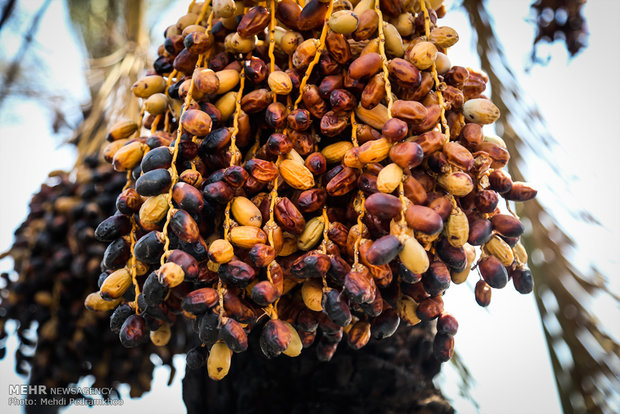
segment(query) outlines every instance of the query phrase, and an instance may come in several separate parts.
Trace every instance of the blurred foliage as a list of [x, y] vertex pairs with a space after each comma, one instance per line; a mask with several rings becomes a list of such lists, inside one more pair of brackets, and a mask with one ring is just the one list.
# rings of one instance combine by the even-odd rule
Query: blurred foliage
[[[143, 15], [147, 12], [142, 1], [134, 0], [65, 0], [65, 5], [77, 42], [82, 46], [85, 62], [66, 62], [85, 67], [84, 73], [91, 97], [82, 107], [82, 119], [75, 121], [76, 113], [66, 113], [80, 104], [62, 92], [54, 82], [50, 82], [47, 76], [49, 68], [41, 55], [45, 53], [44, 42], [36, 36], [41, 22], [45, 17], [52, 0], [43, 0], [26, 4], [15, 0], [6, 0], [0, 7], [0, 41], [9, 47], [0, 49], [0, 77], [2, 84], [0, 91], [0, 108], [10, 99], [33, 99], [51, 115], [50, 124], [54, 133], [65, 132], [72, 134], [81, 120], [87, 118], [95, 105], [96, 97], [105, 95], [99, 93], [110, 73], [114, 71], [115, 66], [130, 54], [137, 60], [135, 66], [126, 61], [124, 69], [136, 73], [145, 69], [148, 55], [149, 35], [147, 28], [152, 25], [146, 19], [154, 20], [160, 17], [164, 9], [170, 5], [166, 0], [149, 0], [148, 5], [148, 15], [136, 16], [137, 9]], [[112, 81], [108, 80], [108, 86], [103, 89], [110, 89]], [[35, 6], [34, 13], [28, 10]], [[122, 95], [114, 97], [122, 100]], [[74, 144], [78, 140], [73, 136]], [[10, 122], [10, 117], [4, 118]]]
[[[139, 107], [130, 90], [131, 85], [136, 81], [147, 65], [148, 37], [145, 31], [145, 5], [143, 1], [126, 2], [122, 10], [123, 29], [113, 29], [113, 31], [125, 33], [124, 37], [128, 40], [115, 49], [109, 49], [105, 56], [90, 59], [87, 74], [87, 78], [92, 98], [88, 106], [84, 107], [84, 119], [74, 132], [71, 141], [78, 146], [78, 156], [76, 166], [87, 156], [101, 150], [107, 131], [107, 125], [123, 119], [139, 119]], [[82, 31], [101, 30], [98, 37], [91, 34], [90, 38], [97, 46], [99, 37], [104, 37], [109, 29], [107, 25], [95, 25], [89, 28], [92, 19], [86, 19], [82, 21], [74, 21]], [[71, 9], [81, 8], [76, 4], [83, 5], [82, 1], [76, 1]], [[102, 3], [98, 0], [91, 0], [91, 4]], [[127, 105], [118, 105], [119, 102], [128, 103]], [[91, 46], [86, 43], [87, 49]]]
[[[22, 76], [22, 67], [25, 61], [25, 57], [29, 51], [39, 27], [42, 19], [50, 4], [51, 0], [45, 0], [34, 14], [29, 22], [28, 26], [22, 37], [21, 43], [12, 60], [1, 63], [3, 75], [2, 80], [3, 82], [0, 91], [0, 106], [1, 108], [6, 99], [13, 91], [13, 85], [19, 82], [28, 84], [30, 79]], [[0, 30], [4, 24], [10, 22], [11, 18], [16, 15], [15, 10], [15, 5], [9, 2], [3, 9], [3, 13], [0, 19], [1, 23]]]
[[67, 0], [71, 21], [76, 29], [80, 34], [86, 47], [86, 51], [91, 58], [99, 58], [107, 55], [126, 42], [128, 35], [123, 29], [126, 25], [125, 16], [122, 12], [122, 4], [117, 0]]
[[16, 0], [7, 0], [2, 6], [2, 11], [0, 15], [0, 31], [4, 25], [12, 14], [15, 8], [16, 2]]
[[[154, 366], [150, 356], [155, 353], [162, 363], [169, 366], [173, 377], [172, 355], [182, 351], [185, 345], [181, 342], [171, 344], [171, 348], [158, 348], [150, 343], [134, 350], [126, 350], [109, 328], [109, 314], [95, 313], [84, 309], [84, 298], [96, 288], [100, 262], [106, 247], [94, 239], [94, 230], [99, 222], [115, 212], [115, 197], [125, 183], [125, 176], [116, 172], [108, 165], [100, 166], [98, 156], [110, 124], [121, 118], [137, 119], [140, 111], [129, 89], [145, 69], [148, 40], [145, 30], [143, 1], [126, 1], [121, 8], [118, 2], [70, 1], [70, 12], [77, 30], [84, 35], [85, 48], [93, 53], [87, 71], [92, 100], [84, 110], [84, 120], [75, 128], [72, 142], [78, 146], [78, 158], [75, 169], [69, 172], [52, 172], [49, 179], [33, 197], [29, 207], [29, 215], [16, 231], [14, 245], [0, 257], [12, 256], [15, 270], [11, 275], [3, 274], [4, 285], [0, 290], [0, 356], [6, 355], [4, 326], [8, 320], [17, 322], [18, 347], [15, 352], [17, 374], [29, 376], [29, 383], [66, 387], [89, 375], [94, 377], [93, 387], [116, 387], [122, 383], [129, 384], [131, 397], [137, 397], [150, 390]], [[31, 41], [50, 1], [46, 0], [34, 16], [23, 41]], [[35, 97], [41, 102], [48, 102], [49, 96], [41, 91]], [[23, 17], [14, 13], [7, 21]], [[134, 105], [119, 105], [119, 102], [134, 102]], [[15, 62], [18, 72], [22, 61]], [[116, 6], [107, 11], [107, 3]], [[174, 329], [185, 329], [183, 323]], [[180, 334], [174, 336], [180, 339], [186, 337]], [[22, 58], [26, 51], [21, 47]]]
[[[612, 413], [614, 404], [613, 397], [620, 388], [620, 374], [618, 367], [620, 348], [594, 314], [585, 304], [606, 295], [616, 306], [620, 306], [620, 301], [608, 288], [603, 277], [593, 268], [589, 274], [582, 274], [567, 258], [567, 254], [574, 242], [560, 227], [553, 217], [537, 199], [522, 204], [519, 213], [528, 218], [531, 223], [531, 232], [522, 237], [529, 252], [542, 253], [545, 258], [541, 263], [529, 261], [535, 280], [535, 294], [564, 413]], [[476, 34], [482, 69], [488, 73], [493, 93], [493, 101], [501, 110], [502, 116], [496, 123], [496, 128], [505, 141], [512, 157], [508, 168], [514, 180], [523, 181], [524, 177], [519, 166], [528, 161], [521, 158], [519, 149], [527, 146], [540, 153], [542, 148], [556, 142], [549, 135], [542, 116], [536, 106], [528, 102], [509, 64], [501, 44], [492, 26], [492, 20], [483, 0], [465, 0], [464, 5]]]

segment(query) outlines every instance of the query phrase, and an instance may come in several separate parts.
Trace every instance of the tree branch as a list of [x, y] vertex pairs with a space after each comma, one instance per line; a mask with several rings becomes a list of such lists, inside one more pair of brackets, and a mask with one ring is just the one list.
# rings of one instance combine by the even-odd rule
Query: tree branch
[[[39, 27], [41, 20], [51, 1], [50, 0], [46, 0], [35, 14], [32, 20], [29, 28], [25, 34], [21, 45], [6, 72], [3, 83], [3, 88], [0, 92], [0, 109], [5, 100], [10, 94], [10, 90], [17, 77], [22, 62], [30, 46]], [[4, 18], [4, 10], [3, 14], [2, 18]]]
[[2, 14], [0, 18], [0, 30], [1, 30], [5, 23], [6, 23], [13, 12], [15, 8], [16, 2], [16, 0], [8, 0], [4, 5], [2, 10]]

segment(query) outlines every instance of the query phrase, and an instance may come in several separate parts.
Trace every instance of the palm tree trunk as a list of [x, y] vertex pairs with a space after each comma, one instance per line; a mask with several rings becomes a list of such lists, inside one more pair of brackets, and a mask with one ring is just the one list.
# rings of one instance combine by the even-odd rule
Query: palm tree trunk
[[205, 369], [187, 370], [183, 383], [183, 398], [189, 414], [230, 412], [251, 414], [308, 413], [320, 414], [350, 412], [363, 413], [432, 413], [441, 414], [454, 413], [453, 409], [433, 384], [433, 377], [439, 373], [440, 364], [432, 355], [432, 343], [434, 335], [430, 324], [420, 324], [414, 327], [402, 327], [393, 337], [379, 341], [373, 340], [365, 347], [357, 351], [350, 350], [343, 342], [330, 362], [318, 362], [313, 349], [307, 349], [294, 359], [282, 356], [269, 361], [262, 355], [255, 332], [261, 331], [256, 328], [250, 338], [251, 343], [247, 352], [234, 355], [231, 370], [223, 380], [218, 382], [209, 379]]

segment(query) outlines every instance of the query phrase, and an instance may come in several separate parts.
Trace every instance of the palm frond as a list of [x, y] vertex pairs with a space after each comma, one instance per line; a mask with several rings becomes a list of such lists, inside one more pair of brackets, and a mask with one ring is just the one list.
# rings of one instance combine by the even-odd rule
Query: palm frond
[[[601, 325], [592, 311], [584, 304], [605, 294], [617, 307], [620, 301], [608, 288], [602, 275], [593, 267], [587, 276], [573, 265], [566, 257], [575, 243], [540, 202], [531, 201], [522, 205], [519, 212], [531, 221], [531, 232], [522, 237], [530, 252], [546, 252], [541, 255], [544, 259], [530, 263], [536, 284], [535, 294], [549, 351], [562, 406], [565, 413], [595, 413], [614, 412], [614, 396], [620, 388], [619, 369], [620, 347]], [[482, 69], [488, 73], [493, 92], [494, 102], [500, 109], [503, 115], [497, 124], [512, 156], [509, 169], [514, 180], [524, 180], [521, 168], [527, 161], [519, 155], [519, 149], [549, 147], [554, 141], [549, 135], [542, 116], [534, 104], [523, 99], [524, 93], [521, 89], [492, 26], [492, 20], [482, 0], [465, 0], [463, 3], [476, 34]], [[527, 125], [523, 124], [522, 119], [528, 119]]]
[[[34, 37], [38, 30], [42, 19], [50, 4], [50, 0], [46, 0], [33, 16], [28, 28], [24, 35], [19, 49], [11, 62], [3, 73], [2, 87], [0, 90], [0, 108], [10, 93], [12, 84], [16, 81], [20, 72], [21, 65], [33, 41]], [[11, 8], [2, 15], [2, 25], [9, 18]]]
[[[122, 14], [125, 22], [125, 34], [127, 41], [119, 46], [113, 51], [104, 56], [90, 58], [87, 77], [92, 99], [85, 111], [84, 119], [75, 131], [70, 141], [78, 146], [78, 158], [75, 165], [80, 164], [85, 157], [99, 152], [104, 144], [108, 125], [122, 119], [135, 120], [140, 116], [137, 101], [131, 92], [131, 87], [146, 66], [147, 59], [148, 39], [144, 23], [145, 7], [142, 1], [127, 2]], [[84, 38], [88, 50], [99, 51], [102, 47], [99, 43], [97, 29], [102, 37], [112, 29], [107, 25], [100, 27], [92, 24], [92, 19], [82, 19], [82, 12], [78, 11], [84, 2], [69, 2], [74, 24], [80, 27], [80, 31], [89, 35]], [[99, 0], [91, 0], [94, 5]]]

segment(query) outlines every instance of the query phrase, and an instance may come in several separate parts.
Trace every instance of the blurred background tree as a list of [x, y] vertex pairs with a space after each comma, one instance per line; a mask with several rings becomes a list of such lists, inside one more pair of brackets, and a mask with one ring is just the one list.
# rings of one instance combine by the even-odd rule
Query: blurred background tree
[[[618, 298], [608, 288], [603, 275], [593, 268], [589, 274], [582, 273], [566, 257], [573, 243], [538, 199], [520, 206], [518, 213], [531, 221], [531, 232], [522, 238], [529, 253], [551, 249], [553, 259], [530, 263], [535, 280], [535, 295], [545, 334], [564, 413], [588, 412], [593, 413], [613, 412], [613, 407], [605, 396], [612, 396], [620, 387], [620, 382], [614, 360], [620, 356], [618, 344], [610, 337], [595, 315], [584, 304], [601, 295], [611, 296], [618, 306]], [[482, 0], [465, 0], [463, 4], [476, 34], [477, 49], [481, 60], [481, 67], [489, 75], [494, 103], [500, 108], [502, 115], [495, 126], [506, 143], [512, 158], [508, 166], [511, 176], [516, 180], [526, 180], [520, 166], [525, 162], [520, 155], [524, 146], [548, 147], [557, 142], [550, 135], [538, 108], [527, 101], [493, 29], [491, 16]], [[563, 38], [571, 57], [584, 47], [585, 22], [579, 11], [585, 1], [548, 1], [538, 0], [531, 6], [537, 13], [535, 46], [540, 40], [549, 41]], [[567, 366], [561, 364], [558, 354], [563, 346], [567, 346], [574, 364]], [[550, 319], [555, 319], [562, 328], [559, 332], [550, 330]], [[600, 348], [591, 346], [591, 342], [583, 337], [591, 338]], [[534, 51], [531, 59], [537, 59]]]

